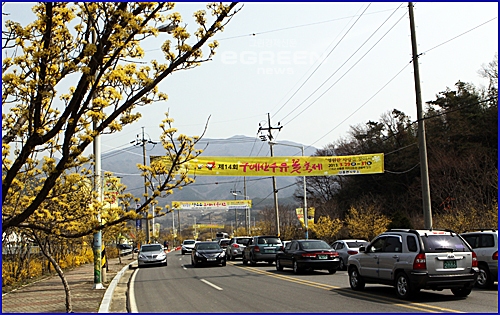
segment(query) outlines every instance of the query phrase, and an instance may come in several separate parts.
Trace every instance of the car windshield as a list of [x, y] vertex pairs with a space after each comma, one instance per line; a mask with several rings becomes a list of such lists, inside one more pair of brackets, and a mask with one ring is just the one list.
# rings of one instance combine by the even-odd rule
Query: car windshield
[[229, 244], [229, 240], [221, 240], [220, 244], [222, 245], [226, 245]]
[[366, 247], [369, 243], [370, 242], [346, 242], [347, 246], [350, 248], [358, 248], [364, 246]]
[[204, 244], [199, 244], [197, 248], [199, 250], [215, 250], [220, 249], [220, 246], [216, 243], [208, 243]]
[[326, 250], [331, 249], [331, 246], [326, 243], [327, 242], [321, 241], [302, 241], [300, 243], [303, 249], [317, 249]]
[[162, 249], [161, 245], [150, 245], [146, 246], [142, 246], [141, 249], [142, 252], [146, 252], [159, 251]]
[[184, 245], [188, 245], [195, 244], [195, 241], [193, 240], [186, 240], [185, 242], [184, 240]]

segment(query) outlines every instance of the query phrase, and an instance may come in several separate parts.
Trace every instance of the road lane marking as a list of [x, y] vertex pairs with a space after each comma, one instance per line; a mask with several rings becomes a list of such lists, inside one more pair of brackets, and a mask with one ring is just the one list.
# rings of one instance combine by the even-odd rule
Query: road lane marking
[[214, 288], [220, 291], [224, 290], [223, 289], [206, 280], [202, 279], [199, 280]]
[[135, 300], [134, 286], [136, 274], [137, 274], [137, 270], [138, 269], [134, 270], [131, 280], [131, 284], [129, 288], [129, 295], [128, 293], [130, 304], [130, 312], [133, 313], [139, 313], [137, 307]]
[[233, 266], [246, 269], [252, 272], [287, 281], [327, 290], [342, 290], [343, 293], [355, 297], [362, 295], [366, 298], [374, 302], [381, 302], [392, 303], [397, 306], [405, 308], [428, 312], [439, 312], [464, 313], [464, 312], [447, 308], [436, 306], [415, 302], [408, 302], [393, 298], [385, 297], [382, 301], [380, 296], [366, 292], [352, 291], [345, 290], [337, 286], [329, 285], [301, 279], [279, 274], [270, 274], [269, 271], [259, 269], [254, 267], [234, 265], [232, 262]]

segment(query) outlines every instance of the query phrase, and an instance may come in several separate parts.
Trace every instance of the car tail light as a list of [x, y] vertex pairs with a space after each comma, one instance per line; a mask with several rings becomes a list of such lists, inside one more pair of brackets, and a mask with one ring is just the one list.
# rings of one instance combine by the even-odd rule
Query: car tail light
[[476, 253], [473, 250], [472, 255], [472, 267], [478, 267], [478, 262]]
[[498, 251], [497, 251], [492, 255], [492, 259], [494, 260], [498, 260]]
[[413, 267], [414, 270], [419, 270], [426, 269], [426, 259], [425, 254], [421, 253], [417, 255], [414, 260]]
[[314, 253], [304, 253], [300, 256], [305, 257], [312, 257], [312, 258], [316, 257], [316, 254]]
[[239, 245], [235, 243], [231, 245], [233, 246], [231, 247], [235, 248], [239, 248]]
[[260, 248], [257, 246], [255, 246], [254, 251], [256, 252], [260, 252]]
[[350, 255], [353, 255], [358, 254], [358, 251], [355, 251], [349, 250], [346, 252]]

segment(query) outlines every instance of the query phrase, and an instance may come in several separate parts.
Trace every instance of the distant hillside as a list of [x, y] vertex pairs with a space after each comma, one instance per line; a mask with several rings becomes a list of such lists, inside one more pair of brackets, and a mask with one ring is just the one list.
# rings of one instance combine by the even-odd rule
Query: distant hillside
[[[176, 190], [170, 200], [160, 201], [161, 206], [174, 200], [185, 200], [194, 201], [234, 199], [234, 195], [229, 191], [238, 191], [237, 194], [244, 195], [244, 177], [212, 176], [198, 176], [195, 183], [181, 190]], [[120, 177], [122, 181], [128, 188], [127, 190], [137, 196], [142, 195], [144, 188], [143, 184], [144, 179], [135, 165], [143, 163], [142, 147], [131, 145], [129, 149], [110, 152], [102, 156], [102, 169], [111, 172]], [[226, 139], [205, 139], [196, 147], [201, 149], [208, 145], [201, 156], [269, 156], [269, 146], [266, 142], [243, 136], [236, 136]], [[246, 195], [253, 199], [255, 203], [272, 204], [273, 199], [272, 192], [272, 182], [271, 177], [246, 177]], [[279, 197], [284, 199], [292, 196], [296, 188], [295, 183], [298, 177], [277, 177], [277, 185]], [[275, 155], [292, 156], [301, 154], [300, 148], [291, 147], [283, 145], [274, 145]], [[164, 155], [164, 149], [160, 144], [154, 145], [146, 144], [146, 160], [149, 165], [149, 156]], [[305, 151], [305, 155], [315, 154], [316, 148], [309, 148]], [[279, 143], [298, 146], [302, 144], [285, 141]], [[243, 199], [243, 196], [235, 196], [239, 199]]]

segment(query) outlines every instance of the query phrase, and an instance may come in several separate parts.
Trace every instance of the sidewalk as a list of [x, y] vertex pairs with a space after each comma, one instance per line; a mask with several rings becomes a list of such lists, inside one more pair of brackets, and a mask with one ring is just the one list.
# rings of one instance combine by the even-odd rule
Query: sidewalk
[[[2, 313], [66, 313], [65, 301], [66, 302], [64, 289], [61, 280], [56, 274], [50, 277], [17, 289], [2, 296]], [[126, 255], [121, 258], [123, 264], [119, 264], [119, 258], [108, 259], [108, 270], [106, 274], [106, 280], [103, 284], [106, 289], [93, 289], [94, 267], [92, 263], [86, 264], [64, 272], [71, 291], [73, 312], [78, 313], [97, 313], [100, 307], [106, 292], [112, 282], [113, 278], [128, 265], [136, 260], [138, 254], [134, 254], [134, 260], [132, 260], [132, 255]], [[118, 290], [113, 294], [113, 302], [106, 301], [112, 305], [109, 310], [111, 312], [126, 312], [126, 282], [125, 285], [125, 292]], [[119, 300], [115, 301], [115, 297], [118, 293], [118, 297], [123, 294], [123, 303]], [[116, 288], [124, 285], [117, 283]]]

